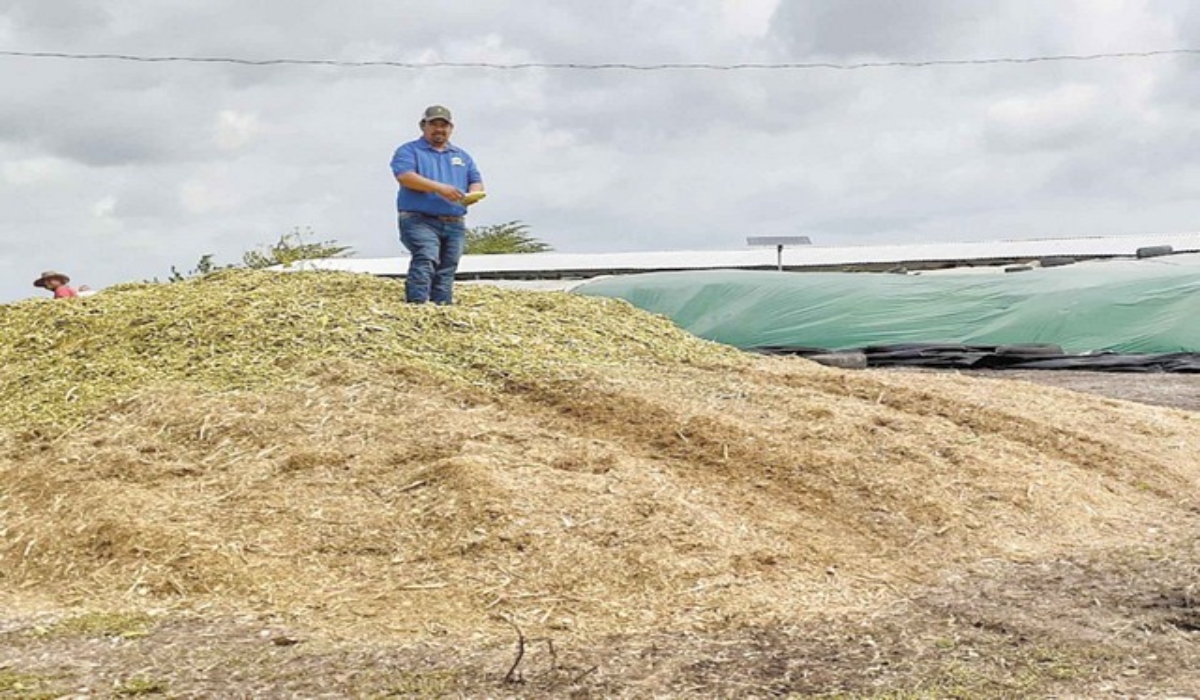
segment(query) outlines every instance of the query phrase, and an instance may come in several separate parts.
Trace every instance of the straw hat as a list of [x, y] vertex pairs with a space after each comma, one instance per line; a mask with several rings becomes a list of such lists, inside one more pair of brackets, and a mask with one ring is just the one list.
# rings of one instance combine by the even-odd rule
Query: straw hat
[[43, 272], [39, 278], [33, 282], [33, 286], [43, 288], [46, 286], [46, 282], [51, 279], [58, 279], [64, 284], [69, 283], [70, 279], [66, 274], [52, 270]]

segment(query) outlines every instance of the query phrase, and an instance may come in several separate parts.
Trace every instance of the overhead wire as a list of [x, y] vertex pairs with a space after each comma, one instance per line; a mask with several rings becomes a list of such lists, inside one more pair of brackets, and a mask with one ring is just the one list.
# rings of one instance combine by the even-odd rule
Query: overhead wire
[[82, 53], [0, 50], [0, 57], [19, 58], [118, 61], [149, 63], [229, 64], [251, 66], [322, 66], [344, 68], [382, 67], [414, 70], [459, 68], [466, 69], [511, 70], [545, 69], [549, 70], [632, 71], [669, 71], [692, 70], [698, 71], [801, 70], [837, 70], [846, 71], [889, 68], [921, 68], [947, 66], [980, 66], [1010, 64], [1015, 65], [1056, 62], [1082, 62], [1106, 60], [1137, 59], [1184, 55], [1200, 55], [1200, 49], [1183, 48], [1143, 51], [968, 59], [867, 61], [851, 63], [819, 62], [747, 63], [636, 63], [616, 62], [594, 63], [560, 62], [530, 62], [500, 63], [480, 61], [443, 61], [417, 62], [382, 60], [360, 60], [277, 58], [257, 59], [222, 56], [198, 56], [142, 55], [115, 53]]

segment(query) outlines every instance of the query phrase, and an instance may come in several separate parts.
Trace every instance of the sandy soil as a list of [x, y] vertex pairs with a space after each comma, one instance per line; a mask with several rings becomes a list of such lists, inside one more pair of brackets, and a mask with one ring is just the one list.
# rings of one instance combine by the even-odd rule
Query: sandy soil
[[298, 621], [267, 617], [163, 619], [136, 633], [55, 630], [36, 618], [8, 618], [0, 629], [0, 697], [298, 697], [761, 698], [779, 697], [900, 698], [1189, 698], [1200, 692], [1200, 553], [1194, 546], [1170, 551], [1139, 551], [1034, 563], [988, 562], [881, 610], [796, 623], [717, 629], [702, 633], [615, 635], [601, 643], [579, 644], [566, 638], [513, 636], [508, 643], [449, 638], [413, 644], [345, 642], [313, 634]]
[[991, 379], [1023, 381], [1142, 403], [1196, 411], [1200, 411], [1200, 374], [1132, 373], [1069, 371], [1006, 370], [963, 371], [962, 375]]

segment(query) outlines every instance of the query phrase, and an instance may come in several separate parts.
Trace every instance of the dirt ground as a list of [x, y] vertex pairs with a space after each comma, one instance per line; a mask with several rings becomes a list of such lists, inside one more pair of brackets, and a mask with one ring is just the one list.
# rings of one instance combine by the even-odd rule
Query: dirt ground
[[515, 629], [511, 643], [480, 645], [472, 639], [450, 639], [413, 645], [349, 642], [313, 637], [299, 622], [268, 618], [213, 619], [170, 617], [135, 625], [57, 627], [44, 619], [6, 618], [0, 628], [0, 698], [93, 697], [339, 697], [808, 698], [1187, 698], [1200, 692], [1200, 550], [1193, 539], [1191, 546], [1127, 552], [1123, 558], [1094, 560], [1086, 556], [1036, 564], [986, 563], [875, 613], [701, 633], [614, 636], [601, 645], [578, 645], [565, 638], [521, 639]]
[[965, 376], [993, 379], [1022, 381], [1152, 405], [1164, 406], [1200, 412], [1200, 374], [1144, 373], [1093, 372], [1083, 371], [1001, 370], [977, 370], [960, 372]]

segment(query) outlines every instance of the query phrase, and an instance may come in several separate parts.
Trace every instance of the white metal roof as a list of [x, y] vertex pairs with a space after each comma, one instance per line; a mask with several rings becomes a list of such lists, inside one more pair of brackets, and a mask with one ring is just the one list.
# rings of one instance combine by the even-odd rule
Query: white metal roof
[[[861, 265], [970, 262], [975, 261], [1033, 259], [1054, 256], [1085, 258], [1133, 256], [1139, 248], [1169, 245], [1176, 252], [1200, 252], [1200, 232], [1143, 235], [986, 241], [893, 245], [825, 246], [812, 245], [785, 247], [782, 252], [782, 265], [789, 269], [821, 268]], [[485, 278], [490, 275], [514, 277], [589, 276], [614, 273], [679, 270], [756, 268], [775, 269], [779, 253], [773, 247], [712, 251], [662, 251], [607, 253], [562, 253], [556, 252], [497, 255], [467, 255], [462, 258], [458, 270], [460, 276]], [[342, 270], [384, 276], [404, 276], [410, 259], [404, 256], [385, 258], [349, 258], [306, 261], [291, 268]]]

